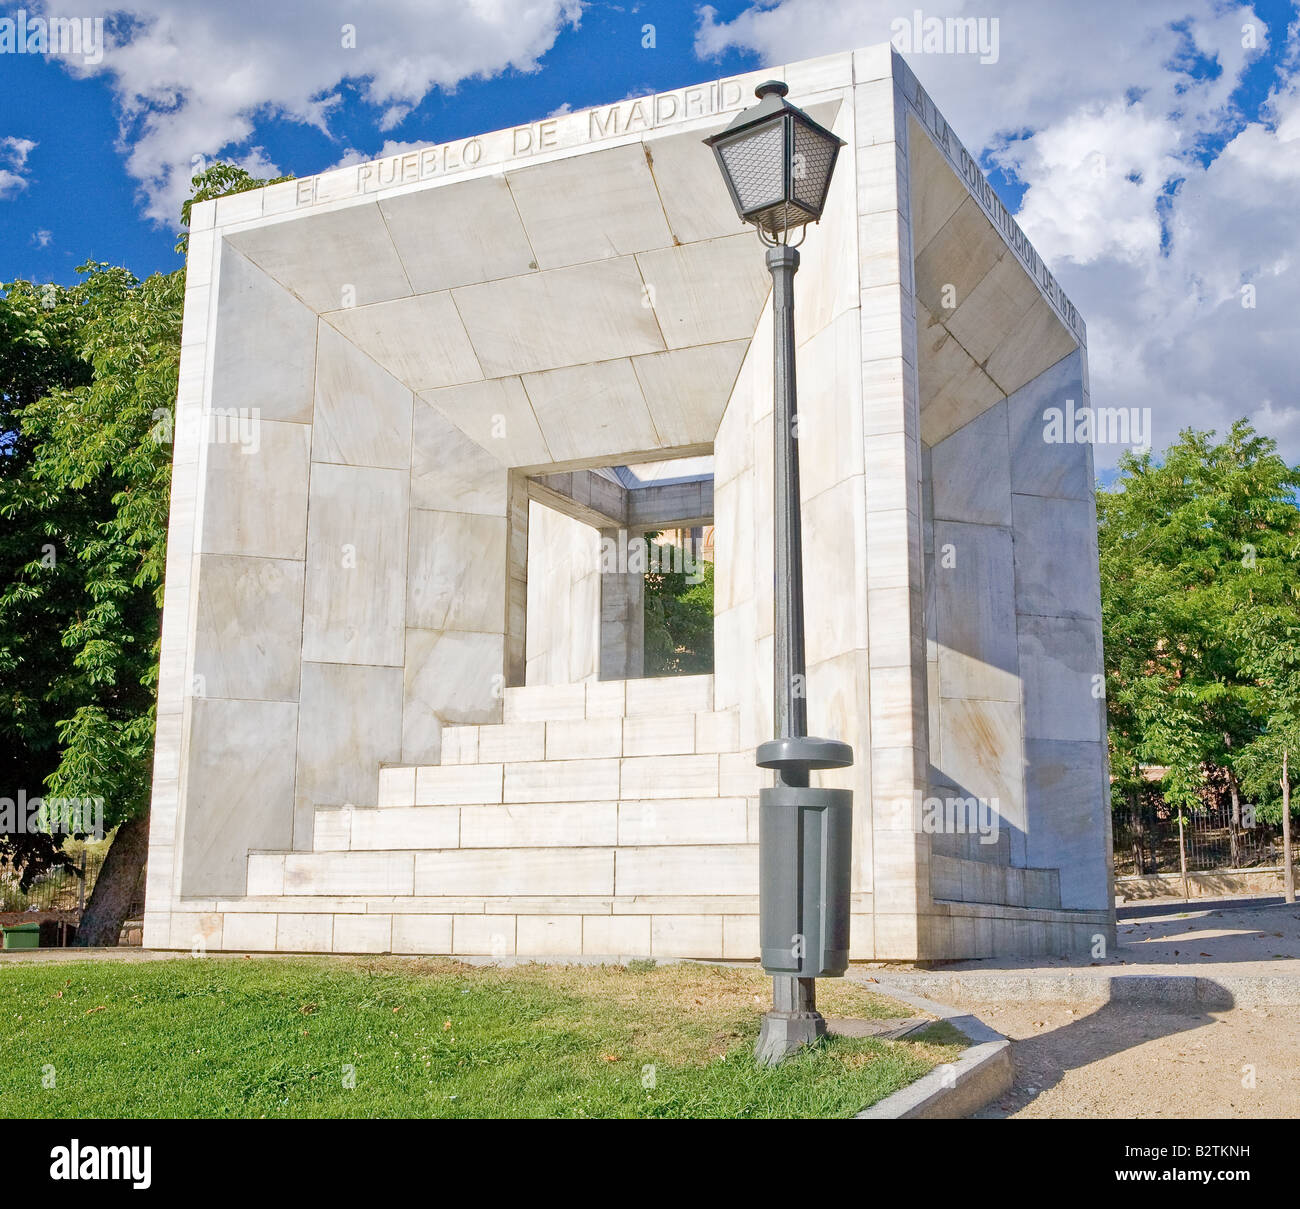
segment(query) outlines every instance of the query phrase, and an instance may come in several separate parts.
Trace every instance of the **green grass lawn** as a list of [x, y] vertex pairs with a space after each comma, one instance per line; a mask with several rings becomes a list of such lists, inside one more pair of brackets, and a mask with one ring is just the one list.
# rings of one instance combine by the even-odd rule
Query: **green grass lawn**
[[[445, 960], [210, 957], [149, 962], [14, 963], [0, 968], [0, 1116], [16, 1117], [846, 1117], [955, 1057], [960, 1048], [947, 1025], [920, 1041], [832, 1038], [774, 1069], [758, 1070], [750, 1055], [770, 983], [757, 970], [691, 965], [615, 967], [473, 967]], [[846, 982], [819, 982], [819, 1006], [827, 1016], [886, 1017], [909, 1014], [905, 1008]]]

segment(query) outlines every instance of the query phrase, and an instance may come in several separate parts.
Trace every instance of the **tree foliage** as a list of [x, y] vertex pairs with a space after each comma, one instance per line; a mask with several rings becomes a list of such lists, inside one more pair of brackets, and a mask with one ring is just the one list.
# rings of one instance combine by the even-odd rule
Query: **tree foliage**
[[[86, 384], [91, 370], [77, 355], [82, 319], [70, 290], [16, 281], [0, 296], [0, 796], [17, 800], [20, 790], [36, 797], [59, 763], [57, 695], [71, 673], [71, 653], [62, 646], [62, 634], [84, 592], [79, 567], [58, 557], [67, 547], [67, 533], [84, 532], [95, 506], [83, 500], [67, 500], [57, 516], [46, 514], [39, 524], [15, 523], [5, 506], [17, 500], [30, 476], [35, 452], [33, 436], [22, 429], [21, 416], [49, 391]], [[51, 837], [42, 834], [0, 833], [0, 855], [21, 869], [24, 887], [53, 864], [65, 863]]]
[[[644, 599], [644, 671], [647, 676], [678, 674], [704, 674], [713, 672], [713, 626], [714, 564], [697, 558], [693, 565], [700, 578], [692, 584], [686, 570], [664, 570], [646, 575]], [[673, 550], [660, 544], [651, 564], [661, 568], [686, 565], [679, 557], [675, 562]], [[648, 541], [657, 535], [647, 534]]]
[[1237, 759], [1243, 787], [1257, 808], [1257, 816], [1267, 822], [1276, 823], [1281, 819], [1283, 756], [1288, 756], [1288, 779], [1294, 783], [1300, 752], [1300, 628], [1294, 610], [1281, 606], [1264, 606], [1256, 614], [1237, 618], [1243, 631], [1244, 666], [1258, 679], [1260, 731]]
[[[0, 486], [0, 512], [16, 557], [27, 556], [0, 592], [0, 655], [18, 716], [44, 737], [54, 725], [59, 757], [42, 786], [53, 797], [103, 797], [109, 826], [142, 813], [148, 801], [170, 465], [170, 421], [176, 392], [183, 285], [180, 271], [139, 281], [124, 269], [93, 263], [81, 266], [82, 282], [65, 292], [59, 305], [71, 312], [65, 321], [82, 373], [54, 383], [18, 413], [18, 441], [26, 450], [24, 467]], [[27, 293], [25, 283], [9, 290], [6, 303]]]
[[1300, 632], [1300, 514], [1295, 499], [1300, 473], [1277, 456], [1275, 441], [1260, 435], [1244, 420], [1234, 424], [1219, 442], [1213, 432], [1184, 431], [1158, 463], [1149, 452], [1124, 454], [1115, 488], [1098, 494], [1100, 559], [1112, 778], [1117, 797], [1141, 785], [1143, 764], [1167, 767], [1162, 788], [1167, 801], [1189, 807], [1206, 788], [1210, 770], [1222, 770], [1232, 787], [1241, 781], [1253, 793], [1266, 778], [1280, 776], [1280, 748], [1274, 769], [1273, 748], [1295, 717], [1297, 704], [1296, 645]]
[[[0, 687], [0, 795], [102, 799], [107, 827], [128, 823], [138, 842], [150, 795], [173, 428], [185, 283], [183, 269], [139, 280], [125, 269], [92, 261], [79, 267], [80, 281], [70, 288], [20, 281], [6, 284], [0, 302]], [[267, 184], [230, 165], [217, 164], [196, 176], [181, 219], [188, 224], [192, 203]], [[24, 875], [58, 855], [46, 839], [0, 838], [0, 852], [30, 863]], [[87, 912], [93, 914], [101, 886], [119, 902], [130, 900], [102, 874]], [[128, 882], [138, 872], [143, 850], [137, 841], [134, 858], [117, 862]], [[105, 935], [117, 936], [112, 920], [105, 921]]]

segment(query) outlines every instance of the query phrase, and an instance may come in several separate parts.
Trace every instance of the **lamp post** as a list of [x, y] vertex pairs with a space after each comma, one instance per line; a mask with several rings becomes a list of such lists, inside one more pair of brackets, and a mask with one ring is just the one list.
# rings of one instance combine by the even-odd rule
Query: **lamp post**
[[789, 88], [780, 81], [767, 81], [756, 88], [759, 103], [741, 112], [727, 128], [703, 141], [712, 148], [740, 218], [756, 227], [773, 281], [774, 353], [774, 686], [775, 738], [757, 747], [757, 765], [777, 771], [775, 787], [760, 790], [760, 943], [763, 968], [773, 977], [773, 1010], [764, 1015], [756, 1055], [760, 1063], [773, 1064], [826, 1032], [826, 1023], [816, 1008], [815, 978], [842, 975], [848, 962], [851, 791], [810, 787], [811, 770], [848, 767], [854, 759], [849, 744], [807, 735], [793, 284], [800, 256], [790, 237], [821, 217], [841, 140], [784, 99]]

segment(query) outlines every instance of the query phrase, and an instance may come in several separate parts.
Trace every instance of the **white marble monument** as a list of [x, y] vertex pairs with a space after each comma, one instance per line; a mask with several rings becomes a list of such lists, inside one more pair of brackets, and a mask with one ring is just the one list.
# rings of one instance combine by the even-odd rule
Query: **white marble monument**
[[[563, 116], [197, 205], [191, 227], [170, 528], [144, 940], [151, 948], [607, 957], [757, 958], [757, 790], [753, 748], [772, 731], [772, 342], [768, 277], [758, 240], [739, 222], [703, 137], [724, 126], [765, 78], [786, 79], [792, 101], [846, 140], [822, 222], [809, 230], [796, 287], [810, 730], [852, 743], [856, 765], [825, 780], [854, 789], [852, 956], [916, 960], [1083, 951], [1114, 934], [1092, 449], [1047, 439], [1050, 408], [1088, 405], [1085, 324], [902, 60], [884, 45]], [[716, 525], [715, 675], [648, 679], [641, 674], [639, 577], [600, 570], [600, 538], [707, 522]]]

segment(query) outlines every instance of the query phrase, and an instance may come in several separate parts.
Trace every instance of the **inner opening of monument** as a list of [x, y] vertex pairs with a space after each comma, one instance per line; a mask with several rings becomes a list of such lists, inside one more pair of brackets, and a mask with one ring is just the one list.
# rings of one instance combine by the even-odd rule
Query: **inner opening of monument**
[[713, 669], [713, 457], [705, 453], [686, 457], [612, 465], [528, 477], [522, 482], [527, 496], [526, 610], [523, 683], [531, 685], [711, 673]]

